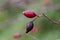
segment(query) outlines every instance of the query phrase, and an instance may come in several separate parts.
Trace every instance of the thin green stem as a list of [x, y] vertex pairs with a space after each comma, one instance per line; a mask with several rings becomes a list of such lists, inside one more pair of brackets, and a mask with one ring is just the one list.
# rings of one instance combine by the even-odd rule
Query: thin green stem
[[33, 19], [32, 22], [34, 22], [37, 18], [37, 17]]
[[50, 21], [55, 24], [56, 24], [58, 23], [47, 16], [43, 13], [41, 14]]
[[[43, 13], [42, 12], [42, 17], [43, 17], [47, 18], [49, 21], [55, 24], [59, 24], [57, 22], [53, 20]], [[38, 17], [41, 17], [41, 16], [38, 15]]]

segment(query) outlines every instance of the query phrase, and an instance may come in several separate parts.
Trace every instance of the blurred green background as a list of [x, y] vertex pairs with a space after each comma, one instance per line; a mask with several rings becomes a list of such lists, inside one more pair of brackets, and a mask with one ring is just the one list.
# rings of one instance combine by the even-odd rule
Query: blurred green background
[[[60, 0], [48, 0], [47, 4], [43, 4], [43, 1], [47, 1], [45, 0], [41, 1], [43, 0], [0, 0], [0, 40], [17, 40], [15, 39], [13, 38], [13, 34], [21, 32], [19, 33], [24, 34], [25, 30], [26, 23], [32, 20], [30, 19], [25, 17], [22, 12], [25, 10], [33, 10], [34, 11], [39, 15], [42, 13], [44, 13], [49, 17], [56, 21], [60, 19]], [[18, 40], [60, 40], [60, 26], [55, 24], [53, 24], [50, 22], [44, 17], [40, 18], [39, 18], [35, 21], [34, 22], [35, 26], [39, 28], [39, 32], [34, 34], [32, 33], [27, 33], [30, 35], [24, 35], [20, 38]], [[36, 38], [38, 39], [34, 39], [34, 37]], [[28, 36], [31, 35], [33, 36]]]

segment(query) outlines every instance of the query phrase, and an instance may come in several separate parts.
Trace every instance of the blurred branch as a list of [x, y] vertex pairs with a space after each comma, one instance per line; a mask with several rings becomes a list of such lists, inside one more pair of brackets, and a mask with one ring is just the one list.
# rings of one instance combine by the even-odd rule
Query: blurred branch
[[[43, 13], [42, 12], [42, 16], [43, 16], [49, 20], [51, 22], [55, 24], [56, 24], [60, 25], [55, 21], [53, 20]], [[38, 17], [40, 17], [39, 15]]]
[[48, 19], [50, 21], [55, 24], [57, 24], [55, 21], [48, 17], [43, 13], [41, 14]]

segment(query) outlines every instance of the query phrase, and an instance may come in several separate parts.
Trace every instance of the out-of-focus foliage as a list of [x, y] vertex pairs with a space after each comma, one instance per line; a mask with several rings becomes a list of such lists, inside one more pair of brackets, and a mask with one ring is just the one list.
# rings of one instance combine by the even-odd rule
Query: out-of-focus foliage
[[[29, 9], [29, 10], [32, 10], [35, 11], [39, 15], [42, 12], [42, 13], [45, 13], [49, 17], [54, 20], [57, 21], [58, 19], [60, 19], [60, 10], [52, 10], [52, 9], [49, 9], [49, 5], [43, 5], [41, 0], [38, 0], [38, 1], [37, 0], [34, 2], [34, 0], [33, 1], [31, 0], [32, 1], [32, 3], [31, 2], [29, 2], [30, 4], [27, 5], [27, 4], [24, 6], [24, 5], [22, 6], [22, 5], [17, 5], [17, 4], [16, 5], [15, 4], [13, 5], [12, 3], [16, 1], [11, 2], [12, 5], [11, 5], [11, 7], [10, 6], [8, 7], [8, 5], [7, 6], [4, 6], [5, 2], [7, 2], [8, 0], [5, 0], [5, 2], [4, 2], [4, 0], [2, 0], [2, 1], [0, 0], [0, 9], [3, 8], [2, 10], [0, 10], [0, 40], [16, 40], [13, 38], [13, 34], [16, 33], [20, 32], [21, 34], [24, 34], [25, 31], [25, 27], [27, 22], [31, 21], [31, 19], [27, 18], [25, 16], [24, 17], [22, 12], [25, 10]], [[42, 18], [39, 18], [34, 23], [36, 27], [38, 27], [39, 28], [39, 32], [35, 34], [29, 33], [31, 35], [38, 38], [39, 40], [57, 40], [60, 39], [60, 26], [56, 24], [54, 24], [48, 21], [48, 19], [44, 18], [43, 16]], [[23, 35], [19, 40], [34, 40], [33, 38], [26, 35]], [[55, 3], [56, 4], [60, 3], [60, 0], [53, 0], [53, 4]], [[20, 2], [23, 4], [23, 1]], [[48, 8], [46, 9], [46, 8]], [[19, 4], [19, 3], [18, 3]], [[50, 4], [51, 5], [51, 4]], [[48, 9], [48, 10], [47, 10]]]

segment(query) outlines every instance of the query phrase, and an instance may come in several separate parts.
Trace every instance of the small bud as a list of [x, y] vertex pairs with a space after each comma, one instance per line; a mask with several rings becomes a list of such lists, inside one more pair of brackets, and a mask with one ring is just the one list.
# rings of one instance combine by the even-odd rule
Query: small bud
[[37, 33], [38, 32], [38, 28], [36, 27], [32, 27], [34, 28], [30, 31], [33, 33]]
[[58, 20], [57, 23], [58, 24], [60, 25], [60, 20]]
[[16, 39], [21, 37], [21, 34], [17, 33], [12, 36]]
[[23, 15], [29, 18], [34, 18], [36, 15], [36, 13], [31, 10], [27, 10], [23, 12], [25, 14]]
[[34, 25], [32, 21], [28, 23], [26, 29], [26, 33], [30, 32], [33, 28]]

